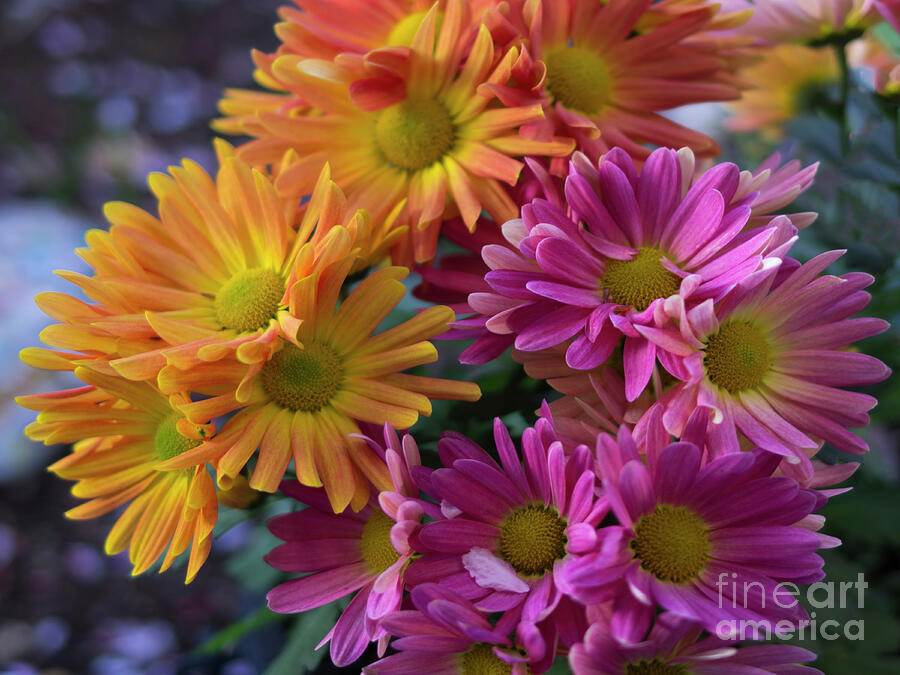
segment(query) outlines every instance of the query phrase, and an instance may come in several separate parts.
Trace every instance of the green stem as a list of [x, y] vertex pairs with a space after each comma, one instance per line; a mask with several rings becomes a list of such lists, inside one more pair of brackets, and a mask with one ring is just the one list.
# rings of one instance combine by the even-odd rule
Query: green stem
[[843, 155], [847, 155], [849, 151], [850, 133], [850, 124], [848, 111], [849, 107], [850, 71], [847, 58], [846, 47], [846, 42], [834, 43], [834, 47], [840, 70], [840, 91], [841, 95], [839, 112], [841, 127], [841, 146]]

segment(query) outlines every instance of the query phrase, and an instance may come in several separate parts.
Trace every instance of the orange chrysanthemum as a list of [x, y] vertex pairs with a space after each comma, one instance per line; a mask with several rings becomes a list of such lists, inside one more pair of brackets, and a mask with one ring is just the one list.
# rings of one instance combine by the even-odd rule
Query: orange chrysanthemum
[[[212, 396], [180, 407], [190, 420], [207, 419], [246, 406], [227, 422], [216, 439], [165, 464], [171, 468], [215, 458], [220, 487], [227, 488], [259, 448], [249, 486], [262, 491], [275, 491], [292, 459], [298, 480], [305, 485], [324, 486], [336, 513], [350, 505], [357, 510], [367, 503], [372, 483], [378, 489], [390, 489], [391, 483], [386, 464], [356, 435], [361, 433], [356, 421], [406, 428], [431, 411], [430, 399], [477, 400], [481, 394], [476, 384], [406, 374], [401, 371], [437, 360], [437, 351], [427, 339], [445, 331], [454, 314], [448, 307], [431, 307], [396, 327], [376, 335], [371, 335], [405, 295], [406, 268], [393, 267], [377, 270], [363, 280], [338, 307], [337, 295], [349, 267], [330, 266], [303, 279], [292, 288], [290, 312], [300, 319], [297, 344], [278, 339], [275, 354], [251, 381], [246, 398], [238, 400], [244, 368], [233, 359], [185, 372], [168, 366], [160, 374], [160, 387], [167, 392], [190, 390]], [[332, 248], [349, 249], [349, 236], [342, 242], [336, 238]], [[332, 255], [340, 261], [340, 251]]]
[[[610, 0], [604, 3], [591, 0], [512, 0], [487, 16], [497, 42], [527, 40], [531, 64], [521, 59], [512, 84], [500, 82], [491, 87], [506, 105], [517, 105], [524, 94], [540, 93], [547, 110], [546, 120], [531, 125], [522, 132], [541, 139], [557, 132], [577, 139], [579, 149], [595, 161], [615, 145], [637, 158], [646, 158], [652, 149], [646, 146], [691, 147], [699, 157], [716, 156], [720, 151], [715, 141], [701, 133], [685, 128], [657, 113], [685, 104], [736, 99], [740, 93], [733, 71], [740, 59], [739, 40], [709, 37], [708, 31], [722, 30], [746, 20], [746, 14], [717, 14], [718, 6], [683, 0]], [[556, 161], [553, 171], [563, 171], [565, 166]]]
[[159, 572], [169, 569], [176, 557], [191, 547], [185, 580], [190, 583], [207, 557], [218, 512], [216, 493], [211, 475], [204, 463], [192, 464], [178, 470], [160, 470], [160, 463], [203, 444], [214, 433], [213, 425], [189, 423], [176, 408], [189, 400], [183, 396], [173, 397], [172, 402], [149, 384], [131, 382], [80, 367], [74, 373], [89, 386], [70, 390], [16, 398], [19, 405], [39, 412], [36, 421], [25, 430], [29, 437], [49, 444], [75, 442], [72, 452], [48, 468], [64, 479], [77, 481], [72, 490], [74, 497], [89, 500], [67, 512], [69, 519], [88, 519], [103, 515], [129, 503], [108, 535], [104, 549], [111, 555], [128, 548], [134, 576], [145, 571], [165, 553]]
[[409, 47], [390, 47], [369, 52], [364, 59], [338, 59], [331, 61], [286, 55], [275, 60], [272, 73], [295, 96], [313, 106], [307, 115], [292, 115], [281, 111], [258, 114], [265, 133], [248, 130], [259, 138], [238, 149], [241, 156], [254, 165], [278, 163], [287, 149], [294, 149], [300, 159], [277, 176], [278, 191], [297, 196], [307, 193], [323, 162], [331, 161], [335, 181], [357, 202], [378, 213], [405, 199], [412, 237], [406, 249], [396, 252], [395, 260], [429, 260], [433, 255], [440, 222], [448, 212], [458, 211], [471, 228], [484, 208], [498, 223], [513, 217], [518, 209], [502, 186], [515, 184], [524, 165], [515, 158], [529, 154], [567, 156], [575, 144], [569, 140], [524, 138], [516, 132], [519, 126], [540, 120], [544, 115], [538, 103], [499, 107], [484, 83], [508, 82], [520, 53], [515, 46], [496, 55], [491, 37], [483, 24], [471, 22], [467, 4], [460, 0], [449, 0], [442, 18], [435, 4], [421, 20]]

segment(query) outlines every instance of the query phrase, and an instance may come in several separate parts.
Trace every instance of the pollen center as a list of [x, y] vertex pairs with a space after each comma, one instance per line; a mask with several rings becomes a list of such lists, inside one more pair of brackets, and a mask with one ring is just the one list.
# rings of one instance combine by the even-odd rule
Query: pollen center
[[285, 287], [282, 278], [271, 269], [255, 268], [240, 272], [227, 282], [216, 296], [214, 303], [217, 318], [223, 327], [241, 332], [250, 332], [265, 327], [276, 314], [284, 293]]
[[181, 418], [177, 415], [172, 415], [164, 420], [158, 427], [154, 436], [154, 448], [160, 461], [166, 461], [198, 446], [201, 442], [182, 435], [177, 429], [177, 421]]
[[728, 321], [721, 324], [717, 333], [707, 340], [705, 352], [704, 364], [708, 378], [714, 384], [733, 393], [758, 387], [771, 367], [771, 357], [768, 343], [762, 332], [747, 322], [737, 321]]
[[375, 127], [375, 136], [378, 146], [388, 161], [400, 168], [410, 170], [423, 169], [443, 157], [452, 147], [455, 136], [453, 125], [449, 114], [442, 104], [432, 99], [405, 100], [386, 109], [378, 115]]
[[609, 101], [611, 80], [609, 71], [605, 63], [595, 52], [579, 47], [564, 47], [547, 52], [545, 59], [547, 70], [547, 88], [554, 99], [560, 102], [567, 108], [589, 114], [599, 113]]
[[641, 660], [636, 664], [626, 664], [624, 671], [625, 675], [680, 675], [686, 672], [683, 666], [676, 664], [667, 664], [657, 659], [650, 661]]
[[491, 645], [483, 643], [476, 645], [463, 655], [461, 667], [460, 671], [462, 675], [509, 675], [512, 671], [512, 666], [498, 658], [494, 653]]
[[637, 254], [629, 261], [609, 260], [606, 264], [606, 271], [600, 281], [601, 287], [607, 289], [610, 301], [618, 304], [631, 306], [638, 311], [644, 311], [656, 299], [668, 297], [678, 292], [680, 287], [680, 277], [663, 267], [660, 260], [665, 254], [659, 249], [651, 247], [640, 247]]
[[383, 572], [400, 559], [400, 555], [395, 549], [390, 539], [390, 531], [395, 522], [380, 510], [376, 510], [365, 525], [363, 531], [361, 543], [363, 560], [371, 569], [378, 573]]
[[500, 534], [499, 547], [501, 556], [510, 563], [517, 573], [523, 576], [541, 575], [551, 570], [554, 562], [565, 556], [565, 546], [567, 542], [565, 531], [567, 525], [554, 508], [543, 505], [530, 505], [518, 509], [509, 514], [500, 525]]
[[331, 348], [322, 343], [310, 342], [302, 349], [292, 344], [288, 344], [275, 354], [263, 368], [261, 372], [261, 378], [264, 389], [271, 399], [283, 407], [291, 410], [311, 412], [318, 411], [330, 401], [339, 388], [343, 377], [342, 365], [339, 358]]
[[696, 579], [708, 562], [710, 547], [707, 527], [701, 519], [686, 507], [661, 504], [651, 513], [641, 518], [635, 526], [636, 537], [631, 543], [631, 547], [642, 568], [663, 582], [683, 583]]
[[[407, 47], [411, 45], [420, 26], [427, 14], [427, 11], [420, 11], [409, 14], [398, 22], [391, 31], [386, 42], [387, 46], [402, 46]], [[442, 27], [444, 16], [444, 12], [438, 12], [436, 16], [435, 25], [435, 35], [439, 34]]]

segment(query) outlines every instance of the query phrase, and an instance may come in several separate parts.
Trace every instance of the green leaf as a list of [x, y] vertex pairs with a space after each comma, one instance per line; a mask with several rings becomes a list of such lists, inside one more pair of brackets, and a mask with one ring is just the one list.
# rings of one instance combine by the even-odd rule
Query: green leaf
[[322, 640], [337, 620], [341, 606], [335, 602], [301, 614], [294, 622], [287, 639], [279, 654], [262, 675], [302, 675], [315, 669], [322, 660], [327, 651], [327, 646], [315, 651], [316, 645]]
[[263, 606], [255, 612], [223, 629], [193, 650], [194, 655], [209, 655], [217, 653], [231, 647], [244, 637], [253, 631], [272, 623], [284, 620], [288, 617], [270, 611], [267, 607]]

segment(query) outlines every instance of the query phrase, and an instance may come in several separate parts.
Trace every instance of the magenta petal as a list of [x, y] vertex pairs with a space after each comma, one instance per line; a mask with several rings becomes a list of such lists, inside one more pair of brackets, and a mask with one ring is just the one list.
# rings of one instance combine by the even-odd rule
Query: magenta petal
[[645, 338], [636, 338], [626, 337], [623, 352], [623, 361], [626, 384], [626, 399], [630, 402], [635, 400], [645, 389], [651, 377], [656, 361], [656, 345]]
[[519, 577], [509, 563], [499, 558], [490, 551], [482, 548], [474, 548], [468, 553], [462, 556], [464, 566], [479, 585], [485, 588], [518, 593], [526, 593], [530, 590], [528, 584]]
[[556, 345], [570, 338], [583, 328], [586, 319], [589, 313], [585, 308], [568, 306], [564, 306], [548, 313], [521, 330], [514, 343], [516, 348], [525, 351], [537, 351]]
[[299, 613], [326, 604], [357, 590], [372, 580], [376, 574], [364, 563], [360, 562], [356, 564], [341, 567], [285, 582], [272, 589], [267, 595], [268, 606], [272, 611], [280, 613]]
[[264, 561], [268, 564], [277, 569], [288, 572], [316, 572], [358, 562], [362, 556], [360, 539], [314, 539], [307, 541], [291, 541], [276, 547], [264, 556]]
[[491, 550], [497, 549], [499, 540], [500, 531], [496, 526], [473, 520], [462, 518], [455, 518], [450, 520], [438, 521], [426, 524], [420, 531], [418, 535], [420, 543], [432, 551], [451, 553], [465, 553], [474, 547], [478, 547]]
[[333, 633], [330, 648], [331, 659], [336, 666], [341, 667], [347, 666], [360, 658], [371, 640], [371, 636], [366, 628], [365, 621], [365, 611], [370, 589], [366, 587], [353, 598], [336, 623]]

